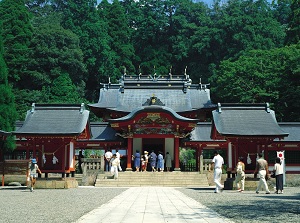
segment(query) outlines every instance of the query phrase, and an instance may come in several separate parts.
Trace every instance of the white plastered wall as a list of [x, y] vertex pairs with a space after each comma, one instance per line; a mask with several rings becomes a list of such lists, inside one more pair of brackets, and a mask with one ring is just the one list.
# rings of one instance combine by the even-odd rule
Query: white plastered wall
[[165, 152], [164, 157], [166, 153], [167, 153], [168, 151], [171, 156], [172, 160], [174, 160], [174, 138], [165, 138]]
[[137, 150], [139, 150], [141, 154], [142, 150], [142, 138], [133, 138], [133, 155], [135, 154]]

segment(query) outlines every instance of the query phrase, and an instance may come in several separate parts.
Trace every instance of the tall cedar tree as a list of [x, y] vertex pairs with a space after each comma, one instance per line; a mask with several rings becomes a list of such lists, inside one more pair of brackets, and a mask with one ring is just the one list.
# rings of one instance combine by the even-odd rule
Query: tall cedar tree
[[134, 48], [131, 42], [131, 35], [127, 17], [123, 8], [118, 0], [114, 0], [110, 7], [108, 7], [108, 12], [106, 13], [107, 17], [108, 29], [108, 33], [111, 38], [110, 48], [114, 51], [116, 56], [115, 61], [116, 68], [118, 69], [119, 73], [123, 72], [124, 68], [126, 68], [127, 72], [132, 74], [136, 71], [132, 62], [134, 57]]
[[99, 15], [96, 6], [96, 0], [54, 0], [57, 4], [59, 13], [61, 11], [63, 16], [62, 21], [62, 26], [66, 29], [72, 30], [80, 38], [80, 48], [82, 49], [84, 56], [84, 62], [86, 66], [88, 74], [86, 88], [86, 98], [90, 101], [94, 101], [98, 99], [99, 86], [99, 82], [108, 82], [108, 78], [112, 75], [114, 75], [115, 68], [115, 64], [113, 59], [114, 55], [109, 46], [109, 36], [107, 33], [107, 24], [103, 21], [99, 19]]
[[3, 23], [3, 29], [4, 55], [5, 60], [7, 64], [9, 70], [9, 74], [8, 79], [12, 83], [14, 88], [21, 89], [25, 86], [27, 86], [30, 81], [26, 76], [28, 60], [29, 50], [29, 45], [33, 34], [32, 31], [32, 27], [30, 23], [31, 16], [24, 4], [24, 0], [2, 0], [0, 3], [0, 19]]
[[291, 9], [290, 20], [288, 25], [287, 36], [287, 44], [297, 44], [300, 40], [300, 0], [292, 0]]
[[[3, 56], [3, 43], [2, 39], [0, 34], [0, 110], [0, 130], [1, 130], [9, 132], [14, 131], [14, 128], [17, 114], [14, 100], [14, 96], [12, 92], [12, 90], [9, 84], [8, 83], [8, 71]], [[10, 135], [5, 142], [0, 142], [1, 145], [4, 145], [3, 149], [8, 150], [13, 150], [15, 147], [15, 143], [14, 139]], [[0, 33], [1, 35], [2, 30], [0, 25]]]

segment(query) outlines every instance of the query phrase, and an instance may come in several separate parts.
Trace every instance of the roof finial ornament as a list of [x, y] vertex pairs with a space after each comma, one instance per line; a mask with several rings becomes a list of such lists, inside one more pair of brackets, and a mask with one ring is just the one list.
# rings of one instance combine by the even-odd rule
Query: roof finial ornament
[[270, 113], [270, 107], [269, 103], [266, 103], [266, 112], [269, 113]]
[[82, 114], [84, 110], [84, 103], [81, 103], [80, 112]]
[[124, 76], [126, 76], [126, 71], [127, 71], [125, 66], [124, 69]]
[[111, 82], [110, 77], [109, 76], [108, 83], [110, 86]]
[[142, 74], [141, 69], [139, 64], [139, 72], [138, 77], [139, 75], [138, 79], [140, 80]]
[[201, 90], [203, 87], [202, 83], [202, 79], [200, 77], [199, 84]]
[[217, 104], [218, 108], [218, 112], [221, 113], [222, 111], [221, 107], [221, 103], [219, 103]]
[[154, 64], [154, 80], [156, 77], [156, 68]]
[[187, 79], [187, 65], [185, 68], [184, 74], [186, 79]]
[[29, 112], [34, 113], [35, 109], [35, 103], [32, 103], [31, 111]]
[[169, 74], [169, 78], [172, 79], [172, 65], [170, 68]]

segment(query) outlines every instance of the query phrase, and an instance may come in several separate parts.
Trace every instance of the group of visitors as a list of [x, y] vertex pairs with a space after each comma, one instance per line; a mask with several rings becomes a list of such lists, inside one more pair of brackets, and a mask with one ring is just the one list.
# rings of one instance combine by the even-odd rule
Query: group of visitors
[[[267, 184], [267, 180], [269, 177], [269, 170], [268, 163], [263, 157], [262, 153], [258, 153], [258, 158], [256, 164], [256, 168], [254, 174], [255, 179], [258, 173], [259, 178], [259, 182], [255, 192], [258, 194], [262, 187], [266, 192], [266, 194], [271, 194]], [[224, 187], [221, 183], [222, 169], [223, 163], [224, 165], [224, 160], [222, 156], [216, 150], [214, 153], [214, 157], [212, 161], [212, 165], [214, 169], [214, 183], [216, 184], [215, 193], [223, 192]], [[276, 181], [276, 189], [275, 194], [283, 194], [283, 166], [279, 157], [276, 157], [275, 163], [273, 171]], [[243, 192], [245, 185], [245, 165], [241, 156], [238, 160], [236, 167], [236, 175], [235, 182], [238, 192]]]
[[136, 155], [132, 155], [132, 159], [134, 162], [134, 167], [136, 168], [136, 172], [139, 172], [141, 168], [142, 173], [143, 172], [147, 171], [148, 165], [150, 162], [151, 171], [154, 172], [158, 172], [156, 171], [163, 172], [165, 168], [163, 167], [166, 167], [167, 171], [171, 171], [170, 170], [172, 166], [172, 161], [171, 156], [168, 151], [166, 154], [165, 158], [164, 160], [163, 154], [162, 152], [158, 152], [158, 156], [152, 149], [152, 151], [149, 156], [148, 151], [144, 151], [144, 153], [141, 157], [140, 151], [138, 149], [135, 154]]
[[123, 170], [122, 169], [120, 163], [120, 154], [118, 150], [117, 149], [115, 154], [112, 154], [111, 150], [107, 150], [107, 151], [104, 156], [105, 158], [105, 169], [106, 171], [110, 171], [114, 178], [115, 179], [119, 178], [118, 177], [118, 172]]

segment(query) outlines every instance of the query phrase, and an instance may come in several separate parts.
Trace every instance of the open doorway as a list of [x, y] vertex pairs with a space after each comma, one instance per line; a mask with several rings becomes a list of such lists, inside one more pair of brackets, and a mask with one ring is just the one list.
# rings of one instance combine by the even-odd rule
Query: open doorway
[[[153, 150], [154, 152], [157, 156], [159, 152], [163, 152], [161, 153], [164, 154], [165, 148], [165, 139], [163, 138], [145, 138], [143, 139], [142, 150], [142, 154], [144, 154], [144, 151], [148, 151], [149, 155]], [[146, 171], [151, 171], [151, 168], [149, 164]]]

